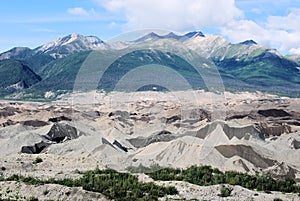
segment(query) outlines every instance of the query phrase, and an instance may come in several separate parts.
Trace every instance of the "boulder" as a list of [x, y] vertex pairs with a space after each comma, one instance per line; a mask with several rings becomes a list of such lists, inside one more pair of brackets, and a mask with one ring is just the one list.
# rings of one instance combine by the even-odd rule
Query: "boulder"
[[294, 139], [291, 143], [291, 146], [295, 149], [300, 149], [300, 141], [298, 141]]
[[285, 111], [281, 109], [268, 109], [264, 110], [258, 110], [258, 112], [257, 113], [265, 117], [284, 117], [291, 116], [290, 114]]
[[35, 144], [31, 146], [25, 146], [21, 147], [21, 153], [34, 154], [38, 154], [40, 153], [49, 146], [52, 144], [47, 142], [42, 141], [40, 142]]
[[45, 137], [49, 140], [53, 142], [59, 143], [68, 140], [70, 140], [78, 138], [79, 136], [76, 128], [71, 126], [67, 124], [65, 124], [55, 123], [51, 128], [49, 132], [47, 133]]

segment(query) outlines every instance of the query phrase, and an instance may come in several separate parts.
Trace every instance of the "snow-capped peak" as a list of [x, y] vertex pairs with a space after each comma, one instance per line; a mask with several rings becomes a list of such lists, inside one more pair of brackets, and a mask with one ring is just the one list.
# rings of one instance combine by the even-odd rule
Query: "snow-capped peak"
[[39, 48], [38, 47], [38, 51], [41, 51], [46, 52], [56, 47], [63, 46], [68, 44], [83, 36], [82, 36], [78, 34], [75, 33], [68, 35], [58, 39], [58, 40], [53, 41], [48, 43], [44, 45]]
[[65, 55], [75, 52], [87, 50], [92, 50], [103, 49], [107, 48], [104, 42], [98, 38], [94, 36], [85, 36], [75, 33], [72, 34], [68, 35], [51, 42], [39, 47], [34, 51], [38, 52], [51, 53], [51, 55], [57, 55], [54, 57], [59, 57], [64, 56], [60, 53], [60, 51], [62, 47], [64, 51], [63, 51]]
[[63, 38], [62, 39], [61, 41], [64, 43], [60, 45], [65, 45], [74, 41], [77, 39], [84, 38], [84, 36], [74, 33], [72, 34], [67, 36]]

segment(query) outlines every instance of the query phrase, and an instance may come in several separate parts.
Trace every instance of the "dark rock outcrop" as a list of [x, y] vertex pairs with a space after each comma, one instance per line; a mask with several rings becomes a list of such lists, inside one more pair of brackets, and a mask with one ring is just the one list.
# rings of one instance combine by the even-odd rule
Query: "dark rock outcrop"
[[[242, 119], [248, 117], [249, 116], [248, 112], [247, 114], [242, 113], [238, 114], [230, 114], [229, 112], [229, 114], [226, 118], [225, 120], [228, 121], [235, 119]], [[233, 113], [232, 110], [231, 113]]]
[[8, 126], [15, 125], [19, 122], [15, 122], [9, 119], [8, 120], [0, 125], [3, 127], [7, 127]]
[[291, 132], [291, 128], [290, 126], [286, 124], [276, 125], [269, 125], [265, 123], [262, 123], [258, 125], [258, 129], [259, 128], [261, 132], [265, 134], [265, 136], [269, 137], [270, 136], [279, 136], [285, 133], [291, 133], [292, 131]]
[[138, 148], [145, 147], [153, 143], [158, 142], [167, 142], [176, 139], [176, 138], [171, 132], [163, 130], [153, 135], [146, 138], [142, 137], [140, 137], [129, 139], [128, 140], [134, 147]]
[[20, 123], [24, 124], [23, 125], [27, 126], [38, 127], [42, 127], [50, 124], [47, 124], [49, 123], [43, 121], [37, 120], [28, 120]]
[[263, 116], [268, 117], [286, 117], [291, 116], [290, 114], [285, 111], [281, 109], [268, 109], [266, 110], [258, 110], [258, 112], [257, 113]]
[[128, 152], [128, 148], [124, 146], [116, 140], [113, 142], [113, 146], [114, 145], [125, 152]]
[[57, 143], [64, 142], [64, 141], [78, 138], [79, 136], [76, 128], [71, 126], [67, 124], [59, 124], [57, 123], [53, 125], [48, 133], [47, 133], [45, 137], [49, 140]]
[[216, 129], [219, 124], [222, 128], [226, 136], [230, 139], [231, 139], [234, 137], [241, 139], [247, 137], [252, 136], [259, 139], [264, 140], [264, 137], [262, 133], [257, 129], [253, 126], [236, 127], [232, 127], [222, 122], [214, 122], [210, 124], [209, 124], [202, 128], [197, 131], [191, 132], [187, 132], [186, 135], [189, 135], [194, 136], [199, 138], [204, 139], [212, 132]]
[[117, 111], [111, 112], [107, 115], [110, 116], [108, 117], [119, 116], [126, 119], [129, 118], [130, 114], [126, 111], [122, 111], [118, 110]]
[[169, 117], [165, 119], [166, 123], [169, 124], [173, 123], [177, 121], [180, 121], [181, 120], [181, 116], [179, 115], [175, 115], [170, 117]]
[[29, 120], [18, 122], [20, 121], [13, 121], [9, 119], [8, 120], [0, 125], [3, 127], [5, 127], [18, 124], [19, 123], [25, 126], [40, 127], [44, 127], [42, 126], [50, 125], [48, 123], [43, 121], [37, 120]]
[[235, 137], [239, 139], [241, 139], [243, 138], [248, 134], [252, 136], [254, 136], [259, 137], [259, 138], [264, 140], [264, 137], [259, 130], [258, 130], [253, 126], [235, 127], [231, 127], [224, 123], [223, 130], [229, 139], [233, 139], [231, 138]]
[[116, 149], [113, 144], [110, 143], [107, 139], [103, 138], [102, 139], [102, 144], [105, 144], [110, 146], [115, 149]]
[[287, 124], [290, 125], [296, 126], [300, 126], [300, 122], [298, 121], [286, 121]]
[[254, 149], [250, 146], [244, 145], [220, 145], [215, 147], [217, 151], [225, 157], [227, 158], [231, 158], [235, 156], [238, 156], [250, 162], [257, 167], [263, 168], [267, 168], [273, 166], [276, 162], [275, 160], [269, 159], [262, 156], [260, 154], [253, 150]]
[[55, 117], [51, 118], [50, 117], [48, 121], [56, 123], [62, 121], [72, 121], [72, 119], [68, 117], [64, 116], [59, 116], [61, 117]]
[[52, 144], [47, 142], [42, 141], [40, 142], [35, 144], [31, 146], [25, 146], [21, 147], [21, 153], [34, 154], [38, 154], [40, 153], [50, 145]]
[[300, 149], [300, 141], [298, 141], [294, 139], [291, 143], [291, 146], [295, 149]]

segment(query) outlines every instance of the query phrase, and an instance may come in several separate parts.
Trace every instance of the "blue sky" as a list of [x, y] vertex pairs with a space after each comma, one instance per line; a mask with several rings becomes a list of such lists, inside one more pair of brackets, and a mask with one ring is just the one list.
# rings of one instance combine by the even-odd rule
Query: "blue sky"
[[266, 46], [279, 49], [282, 53], [287, 54], [295, 53], [300, 54], [300, 0], [201, 0], [150, 0], [146, 1], [138, 0], [37, 0], [11, 0], [1, 2], [0, 13], [0, 22], [1, 26], [0, 39], [0, 51], [2, 52], [16, 46], [26, 46], [33, 48], [71, 33], [79, 33], [85, 35], [95, 35], [105, 41], [115, 36], [132, 30], [148, 28], [157, 28], [170, 30], [184, 33], [185, 32], [195, 30], [200, 30], [207, 34], [219, 34], [225, 37], [232, 42], [238, 42], [249, 39], [253, 39]]

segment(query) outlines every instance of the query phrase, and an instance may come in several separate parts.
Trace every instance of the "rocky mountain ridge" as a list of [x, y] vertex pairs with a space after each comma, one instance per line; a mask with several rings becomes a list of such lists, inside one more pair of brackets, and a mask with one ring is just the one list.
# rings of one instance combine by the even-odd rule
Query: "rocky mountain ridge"
[[[192, 79], [191, 88], [195, 89], [206, 88], [205, 83], [189, 65], [189, 64], [177, 55], [181, 50], [183, 55], [192, 50], [194, 58], [206, 64], [199, 67], [204, 70], [209, 68], [217, 70], [220, 75], [226, 90], [237, 91], [249, 90], [252, 91], [261, 90], [269, 93], [273, 93], [291, 96], [300, 96], [299, 91], [294, 90], [300, 86], [299, 63], [296, 56], [283, 56], [277, 50], [264, 47], [251, 40], [249, 40], [236, 44], [232, 44], [221, 36], [213, 35], [205, 36], [202, 32], [196, 31], [181, 35], [177, 35], [173, 32], [163, 35], [159, 35], [153, 32], [140, 37], [135, 40], [129, 41], [105, 42], [94, 36], [84, 36], [77, 34], [71, 34], [54, 41], [33, 49], [25, 48], [14, 48], [4, 53], [0, 54], [0, 63], [4, 64], [2, 68], [8, 68], [4, 60], [8, 60], [12, 62], [16, 60], [27, 66], [36, 74], [41, 77], [40, 81], [28, 86], [21, 90], [19, 89], [8, 91], [3, 90], [2, 97], [6, 96], [10, 98], [18, 97], [45, 98], [45, 94], [49, 92], [55, 94], [54, 97], [61, 93], [72, 92], [75, 80], [78, 73], [91, 52], [98, 52], [103, 55], [119, 54], [121, 52], [133, 48], [134, 52], [125, 57], [120, 58], [124, 64], [117, 68], [132, 70], [139, 65], [155, 64], [164, 65], [184, 75], [186, 79]], [[108, 80], [107, 83], [101, 83], [96, 87], [101, 90], [111, 90], [112, 82]], [[119, 79], [120, 74], [115, 70], [112, 69], [115, 73], [111, 75], [113, 80]], [[113, 69], [119, 64], [115, 61], [111, 65]], [[168, 48], [164, 51], [158, 50], [163, 48]], [[188, 69], [184, 72], [181, 72], [183, 68]], [[204, 74], [211, 74], [208, 71]], [[10, 79], [8, 76], [3, 79]]]

